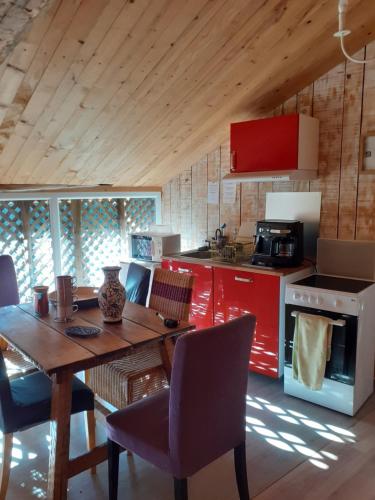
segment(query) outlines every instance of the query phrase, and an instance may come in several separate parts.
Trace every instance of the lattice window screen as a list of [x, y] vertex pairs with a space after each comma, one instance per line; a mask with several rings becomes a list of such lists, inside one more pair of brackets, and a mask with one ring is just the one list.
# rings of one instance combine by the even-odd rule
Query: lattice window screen
[[103, 275], [101, 268], [106, 265], [118, 265], [120, 260], [121, 246], [121, 228], [119, 212], [119, 200], [107, 199], [105, 200], [86, 200], [82, 201], [81, 210], [81, 250], [82, 276], [87, 284], [93, 286], [99, 286], [103, 281]]
[[51, 235], [49, 205], [48, 201], [35, 200], [33, 201], [0, 201], [0, 254], [8, 254], [12, 256], [15, 264], [21, 301], [28, 301], [32, 295], [32, 287], [38, 284], [53, 285], [53, 267], [52, 242]]

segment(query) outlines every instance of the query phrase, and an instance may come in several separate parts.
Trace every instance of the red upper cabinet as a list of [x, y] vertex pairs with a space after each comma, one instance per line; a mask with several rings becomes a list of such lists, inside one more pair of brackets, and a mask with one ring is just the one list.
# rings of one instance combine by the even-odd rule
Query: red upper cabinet
[[208, 266], [186, 262], [176, 261], [172, 259], [163, 259], [162, 268], [171, 270], [177, 272], [182, 272], [191, 273], [195, 278], [193, 287], [191, 311], [190, 316], [190, 321], [195, 324], [196, 328], [199, 329], [207, 328], [213, 326], [213, 271], [212, 266]]
[[275, 378], [279, 377], [279, 310], [280, 288], [280, 278], [276, 276], [244, 271], [236, 271], [231, 269], [215, 268], [214, 273], [215, 286], [214, 297], [215, 308], [214, 317], [215, 324], [223, 323], [247, 313], [253, 313], [256, 317], [256, 328], [249, 363], [249, 369]]
[[296, 176], [296, 172], [300, 170], [300, 176], [304, 175], [316, 176], [318, 165], [318, 149], [319, 131], [317, 119], [305, 115], [293, 114], [231, 124], [230, 138], [231, 146], [231, 174], [256, 173], [266, 174], [271, 172], [280, 173], [290, 173], [292, 177]]

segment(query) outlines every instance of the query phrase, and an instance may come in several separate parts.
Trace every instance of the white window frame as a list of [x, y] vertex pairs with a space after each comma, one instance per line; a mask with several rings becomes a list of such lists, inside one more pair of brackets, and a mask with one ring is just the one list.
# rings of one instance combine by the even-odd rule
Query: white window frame
[[65, 191], [60, 192], [56, 191], [49, 192], [47, 191], [40, 192], [36, 191], [27, 191], [23, 192], [14, 192], [0, 193], [0, 201], [13, 201], [20, 200], [22, 201], [43, 200], [49, 201], [50, 221], [53, 256], [53, 266], [55, 276], [61, 275], [62, 263], [61, 249], [60, 230], [59, 200], [74, 199], [82, 199], [141, 198], [155, 198], [155, 212], [156, 224], [161, 224], [161, 192], [154, 191], [150, 192], [124, 191], [116, 191], [112, 192], [106, 191], [101, 192], [95, 191], [77, 192], [75, 191], [70, 193]]

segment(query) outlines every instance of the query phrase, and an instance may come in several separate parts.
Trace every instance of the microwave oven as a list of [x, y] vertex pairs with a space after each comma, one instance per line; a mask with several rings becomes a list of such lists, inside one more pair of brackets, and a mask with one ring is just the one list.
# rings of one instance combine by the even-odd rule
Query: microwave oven
[[181, 242], [181, 238], [180, 234], [143, 232], [144, 233], [134, 233], [129, 235], [129, 252], [132, 259], [144, 261], [154, 261], [161, 262], [162, 256], [171, 255], [180, 252]]

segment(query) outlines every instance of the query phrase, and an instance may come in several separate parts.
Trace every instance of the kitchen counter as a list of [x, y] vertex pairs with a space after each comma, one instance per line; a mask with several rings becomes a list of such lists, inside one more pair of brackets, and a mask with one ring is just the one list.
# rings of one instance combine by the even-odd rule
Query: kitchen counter
[[249, 259], [243, 260], [245, 261], [235, 263], [217, 260], [218, 259], [202, 259], [188, 256], [183, 253], [173, 255], [165, 256], [163, 258], [181, 262], [189, 262], [206, 266], [220, 267], [229, 269], [253, 272], [256, 273], [276, 276], [283, 277], [310, 268], [313, 270], [313, 264], [306, 260], [301, 266], [284, 268], [270, 268], [253, 265], [249, 263]]

